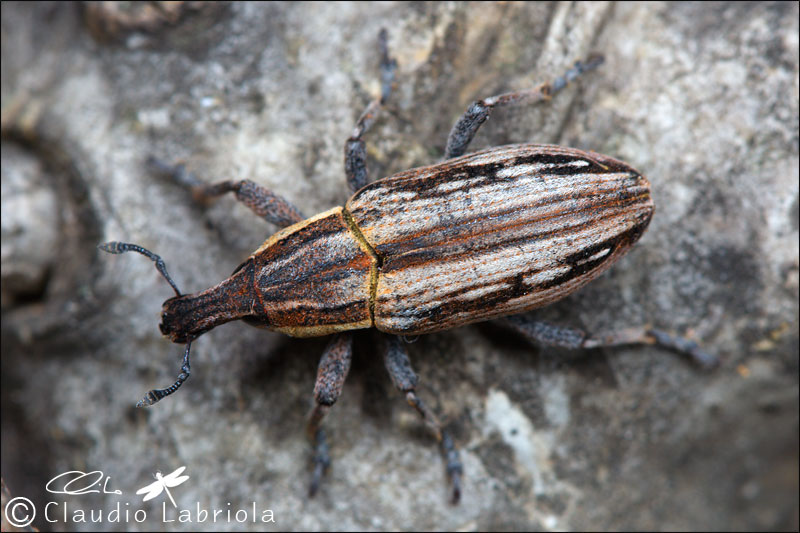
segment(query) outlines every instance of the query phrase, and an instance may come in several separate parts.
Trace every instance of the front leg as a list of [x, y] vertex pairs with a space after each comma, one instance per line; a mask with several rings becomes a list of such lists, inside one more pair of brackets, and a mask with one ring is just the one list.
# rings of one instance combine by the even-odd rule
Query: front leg
[[191, 191], [193, 198], [200, 203], [205, 203], [214, 198], [230, 192], [235, 193], [236, 199], [251, 209], [254, 213], [268, 221], [273, 223], [282, 228], [306, 219], [299, 210], [287, 200], [265, 188], [249, 180], [241, 180], [237, 181], [229, 180], [211, 184], [206, 184], [200, 180], [182, 164], [170, 165], [152, 156], [147, 159], [147, 165], [151, 172], [171, 180], [178, 185]]

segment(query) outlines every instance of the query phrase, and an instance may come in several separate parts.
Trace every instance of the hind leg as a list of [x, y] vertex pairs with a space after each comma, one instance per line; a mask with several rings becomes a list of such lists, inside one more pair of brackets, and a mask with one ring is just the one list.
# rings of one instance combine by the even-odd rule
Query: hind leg
[[583, 62], [579, 61], [563, 75], [550, 82], [544, 83], [531, 89], [489, 97], [472, 103], [464, 114], [456, 121], [449, 134], [444, 157], [445, 160], [457, 157], [463, 154], [479, 128], [488, 118], [493, 108], [506, 105], [527, 104], [548, 100], [557, 92], [564, 88], [572, 81], [583, 73], [594, 69], [603, 62], [603, 57], [599, 55], [593, 55]]
[[713, 368], [719, 364], [718, 358], [701, 349], [695, 342], [685, 338], [669, 334], [659, 330], [642, 327], [635, 327], [609, 332], [603, 332], [591, 334], [576, 328], [555, 325], [545, 322], [535, 320], [524, 315], [516, 315], [500, 319], [500, 322], [521, 334], [535, 343], [543, 345], [557, 346], [574, 349], [587, 349], [623, 345], [650, 344], [659, 346], [686, 356], [701, 368]]

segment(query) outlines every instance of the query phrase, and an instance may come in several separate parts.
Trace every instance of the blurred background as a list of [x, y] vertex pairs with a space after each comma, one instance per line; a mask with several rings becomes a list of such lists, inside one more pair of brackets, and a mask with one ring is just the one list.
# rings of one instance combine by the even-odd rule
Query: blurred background
[[[2, 472], [5, 499], [26, 497], [38, 511], [32, 525], [42, 530], [395, 529], [520, 530], [649, 529], [798, 530], [798, 3], [243, 3], [151, 2], [2, 3]], [[193, 375], [176, 395], [147, 410], [133, 407], [148, 389], [170, 385], [180, 369], [181, 348], [163, 339], [157, 328], [160, 305], [173, 292], [143, 256], [100, 254], [95, 245], [110, 240], [134, 242], [161, 254], [182, 291], [194, 292], [219, 283], [276, 229], [228, 197], [201, 208], [182, 190], [146, 172], [147, 155], [184, 162], [205, 181], [248, 178], [283, 195], [309, 216], [347, 201], [342, 147], [360, 113], [379, 92], [377, 34], [385, 26], [398, 67], [394, 94], [366, 139], [372, 179], [440, 160], [452, 122], [476, 99], [536, 85], [563, 73], [576, 60], [600, 51], [607, 61], [544, 105], [496, 110], [477, 135], [470, 150], [517, 142], [557, 143], [611, 155], [640, 168], [652, 184], [657, 211], [648, 231], [629, 255], [584, 290], [535, 314], [553, 322], [599, 331], [648, 324], [695, 339], [723, 361], [715, 372], [701, 371], [679, 356], [651, 346], [578, 352], [536, 347], [490, 323], [419, 337], [407, 347], [421, 380], [420, 395], [440, 414], [461, 450], [466, 475], [461, 506], [450, 506], [444, 468], [435, 442], [389, 381], [382, 366], [380, 335], [365, 331], [356, 339], [354, 363], [342, 396], [326, 420], [333, 465], [317, 498], [307, 499], [311, 455], [304, 432], [318, 361], [328, 339], [294, 339], [235, 323], [215, 330], [193, 343]], [[145, 503], [135, 491], [182, 466], [191, 479], [170, 490], [178, 508], [191, 510], [193, 523], [162, 522], [162, 510], [178, 515], [165, 494]], [[66, 495], [47, 492], [48, 481], [67, 471], [99, 472], [77, 483], [102, 492]], [[248, 520], [199, 521], [199, 510], [246, 511]], [[275, 523], [260, 522], [268, 509]]]

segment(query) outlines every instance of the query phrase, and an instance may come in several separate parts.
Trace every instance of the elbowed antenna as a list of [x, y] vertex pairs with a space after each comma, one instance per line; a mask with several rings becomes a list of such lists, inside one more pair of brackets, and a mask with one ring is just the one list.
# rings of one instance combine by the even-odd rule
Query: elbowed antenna
[[[163, 276], [173, 289], [178, 297], [183, 296], [177, 286], [168, 273], [164, 262], [161, 257], [138, 245], [135, 244], [112, 241], [105, 243], [99, 244], [98, 248], [103, 251], [113, 254], [120, 254], [131, 251], [144, 255], [153, 261], [158, 272]], [[172, 385], [163, 389], [154, 389], [149, 391], [136, 405], [136, 407], [144, 407], [152, 405], [167, 396], [175, 392], [190, 376], [190, 362], [189, 358], [190, 354], [191, 340], [187, 341], [180, 374]]]
[[113, 241], [99, 244], [98, 248], [108, 253], [115, 254], [121, 254], [130, 251], [134, 251], [143, 255], [154, 261], [156, 268], [171, 286], [179, 297], [182, 295], [177, 286], [168, 273], [164, 262], [161, 257], [138, 245]]

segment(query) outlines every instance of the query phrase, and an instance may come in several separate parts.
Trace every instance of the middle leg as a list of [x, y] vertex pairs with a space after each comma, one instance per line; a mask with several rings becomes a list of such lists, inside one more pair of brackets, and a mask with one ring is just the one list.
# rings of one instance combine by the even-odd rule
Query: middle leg
[[397, 389], [404, 393], [408, 404], [416, 410], [431, 430], [439, 443], [446, 463], [446, 471], [450, 479], [452, 490], [451, 502], [455, 504], [459, 502], [461, 491], [461, 479], [463, 470], [458, 451], [450, 435], [443, 427], [437, 416], [433, 412], [416, 394], [417, 376], [411, 367], [410, 361], [402, 339], [395, 335], [387, 335], [387, 344], [384, 356], [384, 362], [393, 383]]
[[348, 332], [335, 335], [326, 348], [320, 361], [314, 390], [315, 404], [309, 416], [307, 426], [307, 435], [314, 447], [314, 468], [308, 494], [313, 497], [318, 489], [322, 479], [330, 466], [329, 448], [325, 431], [321, 426], [323, 420], [340, 395], [351, 364], [352, 356], [352, 334]]

